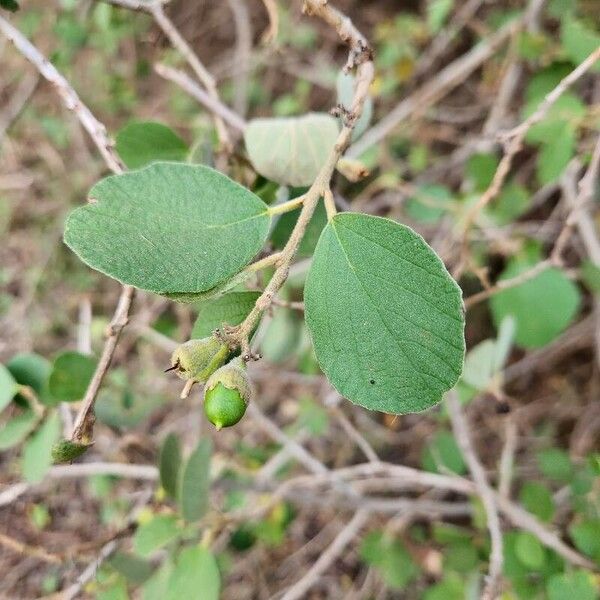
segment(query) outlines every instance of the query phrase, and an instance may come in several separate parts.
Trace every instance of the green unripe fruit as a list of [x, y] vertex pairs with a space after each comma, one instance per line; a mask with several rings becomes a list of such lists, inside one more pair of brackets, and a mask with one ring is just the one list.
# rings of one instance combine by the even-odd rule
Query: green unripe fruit
[[238, 357], [212, 374], [206, 384], [204, 394], [204, 407], [205, 413], [210, 422], [214, 424], [217, 430], [234, 425], [239, 422], [245, 413], [247, 405], [250, 400], [252, 392], [243, 361]]
[[182, 379], [191, 380], [200, 383], [204, 383], [218, 368], [224, 364], [229, 355], [229, 347], [214, 336], [201, 339], [193, 339], [179, 346], [172, 354], [171, 361], [172, 368], [168, 370], [174, 370]]
[[55, 464], [70, 462], [85, 453], [90, 446], [86, 444], [82, 444], [63, 439], [53, 445], [51, 453], [52, 459]]
[[225, 387], [222, 383], [218, 383], [215, 387], [205, 392], [204, 409], [206, 415], [210, 422], [214, 424], [217, 430], [234, 425], [239, 422], [245, 413], [247, 404], [242, 397], [239, 391]]

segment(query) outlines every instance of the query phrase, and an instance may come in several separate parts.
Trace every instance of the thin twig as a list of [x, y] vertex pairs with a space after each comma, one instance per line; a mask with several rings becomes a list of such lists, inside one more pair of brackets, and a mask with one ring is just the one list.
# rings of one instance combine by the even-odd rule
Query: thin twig
[[456, 440], [461, 449], [467, 463], [485, 510], [487, 518], [487, 524], [491, 540], [491, 545], [489, 570], [485, 588], [482, 594], [482, 600], [493, 600], [498, 597], [502, 573], [503, 555], [503, 545], [500, 521], [498, 514], [498, 510], [494, 493], [488, 482], [485, 471], [478, 458], [472, 444], [469, 429], [461, 408], [460, 402], [456, 393], [452, 391], [447, 394], [447, 405]]
[[306, 598], [308, 590], [315, 585], [319, 578], [334, 562], [338, 558], [345, 548], [356, 536], [368, 520], [369, 513], [365, 510], [358, 510], [354, 516], [340, 532], [328, 548], [320, 555], [318, 559], [301, 579], [285, 592], [280, 600], [297, 600], [301, 598]]
[[82, 405], [76, 417], [72, 435], [72, 440], [83, 443], [90, 443], [93, 437], [94, 413], [94, 404], [98, 393], [111, 362], [121, 333], [127, 322], [135, 291], [132, 286], [123, 286], [121, 292], [116, 309], [107, 330], [107, 335], [99, 362], [82, 401]]
[[481, 42], [467, 53], [451, 63], [399, 104], [374, 126], [364, 133], [358, 141], [350, 147], [346, 155], [353, 158], [357, 158], [367, 150], [378, 143], [395, 130], [398, 125], [417, 111], [421, 112], [439, 100], [462, 82], [482, 64], [492, 56], [514, 33], [520, 26], [520, 21], [516, 20], [505, 25], [499, 30]]
[[[0, 16], [0, 30], [31, 63], [37, 68], [40, 74], [52, 84], [68, 109], [73, 111], [96, 145], [109, 168], [115, 173], [122, 173], [123, 166], [113, 147], [112, 141], [108, 136], [105, 126], [97, 120], [65, 78], [57, 70], [20, 32]], [[126, 324], [134, 293], [134, 288], [130, 286], [123, 286], [109, 329], [100, 360], [84, 396], [81, 408], [76, 418], [72, 436], [73, 440], [89, 442], [92, 436], [94, 419], [93, 414], [94, 403], [115, 351], [121, 331]]]
[[55, 90], [59, 95], [68, 109], [73, 111], [94, 142], [109, 168], [117, 173], [122, 171], [123, 166], [113, 147], [113, 143], [107, 133], [105, 126], [99, 122], [87, 107], [80, 99], [78, 95], [69, 83], [47, 59], [41, 54], [39, 50], [28, 41], [23, 34], [2, 17], [0, 15], [0, 30], [14, 45], [23, 56], [36, 67], [39, 73], [52, 84]]
[[36, 88], [39, 81], [39, 76], [36, 72], [35, 74], [26, 74], [21, 80], [15, 91], [6, 105], [4, 109], [0, 114], [0, 144], [8, 129], [17, 118], [27, 104]]
[[250, 313], [240, 325], [229, 332], [229, 343], [234, 347], [240, 347], [243, 359], [247, 361], [257, 357], [251, 352], [249, 337], [265, 310], [269, 307], [288, 277], [290, 266], [321, 196], [329, 189], [330, 180], [339, 159], [349, 145], [355, 124], [362, 113], [363, 108], [374, 73], [372, 59], [372, 51], [363, 35], [355, 28], [350, 19], [329, 4], [314, 0], [308, 0], [302, 5], [305, 13], [319, 17], [334, 28], [341, 39], [349, 45], [350, 49], [345, 70], [356, 69], [356, 82], [352, 106], [334, 146], [317, 177], [305, 196], [303, 206], [295, 226], [283, 250], [275, 272]]
[[[169, 40], [171, 44], [185, 59], [198, 79], [206, 89], [207, 93], [215, 102], [220, 102], [217, 86], [214, 78], [204, 65], [164, 11], [162, 2], [157, 1], [141, 2], [131, 2], [131, 0], [102, 0], [112, 4], [149, 13]], [[213, 117], [222, 152], [227, 154], [233, 149], [229, 133], [219, 113], [213, 112]]]
[[469, 231], [481, 211], [493, 200], [498, 196], [510, 171], [514, 157], [520, 151], [525, 137], [530, 128], [541, 121], [561, 95], [591, 68], [600, 58], [600, 46], [577, 67], [560, 81], [554, 89], [548, 93], [538, 107], [525, 121], [502, 136], [504, 148], [504, 153], [496, 170], [491, 183], [482, 195], [465, 216], [463, 235], [463, 254], [466, 253]]
[[250, 15], [245, 0], [227, 0], [229, 6], [233, 15], [236, 33], [236, 44], [234, 56], [236, 64], [239, 68], [239, 72], [234, 81], [234, 96], [233, 103], [234, 109], [240, 116], [245, 117], [248, 109], [248, 94], [250, 69], [249, 67], [252, 48], [252, 33], [250, 25]]
[[159, 63], [154, 66], [155, 71], [163, 78], [176, 84], [210, 111], [218, 116], [239, 132], [243, 132], [247, 125], [245, 120], [219, 100], [214, 98], [204, 90], [192, 79], [183, 71]]

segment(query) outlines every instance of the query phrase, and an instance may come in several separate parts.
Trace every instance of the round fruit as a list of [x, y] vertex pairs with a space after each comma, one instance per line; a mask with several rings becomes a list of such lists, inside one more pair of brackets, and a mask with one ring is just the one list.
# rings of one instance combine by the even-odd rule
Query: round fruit
[[247, 404], [238, 390], [227, 387], [221, 383], [217, 383], [214, 387], [205, 391], [204, 407], [205, 413], [210, 422], [214, 424], [217, 430], [234, 425], [239, 422], [245, 413]]

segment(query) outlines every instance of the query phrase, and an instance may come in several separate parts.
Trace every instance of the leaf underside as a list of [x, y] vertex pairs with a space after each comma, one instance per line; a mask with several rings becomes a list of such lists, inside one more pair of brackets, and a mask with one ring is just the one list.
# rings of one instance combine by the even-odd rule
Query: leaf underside
[[249, 263], [266, 242], [270, 222], [267, 207], [257, 196], [222, 174], [208, 167], [179, 163], [157, 162], [143, 169], [105, 178], [96, 184], [90, 192], [91, 203], [73, 211], [67, 219], [64, 237], [65, 243], [89, 266], [126, 284], [160, 293], [190, 293], [206, 291], [232, 276]]
[[453, 387], [462, 372], [465, 348], [463, 303], [460, 289], [448, 273], [440, 259], [421, 237], [409, 228], [384, 218], [350, 213], [335, 215], [324, 230], [316, 250], [305, 288], [305, 314], [318, 361], [326, 375], [339, 392], [353, 402], [369, 409], [399, 414], [424, 410], [439, 402], [445, 392]]
[[300, 117], [255, 119], [250, 122], [244, 134], [246, 148], [250, 159], [257, 172], [271, 180], [283, 185], [300, 186], [307, 186], [312, 184], [325, 162], [338, 136], [338, 126], [336, 120], [328, 114], [310, 113]]

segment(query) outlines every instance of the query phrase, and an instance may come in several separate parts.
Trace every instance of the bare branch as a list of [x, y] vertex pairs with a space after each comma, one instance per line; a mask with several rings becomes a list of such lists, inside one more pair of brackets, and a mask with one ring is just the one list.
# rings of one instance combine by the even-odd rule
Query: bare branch
[[478, 458], [472, 444], [469, 430], [456, 392], [451, 391], [447, 394], [446, 401], [456, 440], [464, 455], [479, 495], [483, 503], [487, 518], [487, 524], [491, 540], [491, 546], [489, 572], [485, 588], [482, 595], [482, 600], [493, 600], [498, 597], [502, 573], [503, 555], [503, 545], [500, 521], [494, 493], [488, 482], [485, 471]]
[[59, 95], [68, 109], [73, 111], [96, 145], [109, 168], [115, 172], [121, 172], [123, 166], [113, 147], [113, 143], [107, 134], [105, 126], [97, 120], [68, 82], [46, 58], [14, 27], [0, 15], [0, 30], [15, 46], [22, 55], [35, 66], [41, 75], [52, 84], [55, 90]]
[[320, 555], [318, 559], [301, 579], [297, 582], [283, 595], [281, 600], [297, 600], [301, 598], [305, 598], [308, 590], [315, 585], [321, 575], [331, 566], [344, 550], [347, 545], [353, 540], [368, 520], [369, 512], [360, 509], [336, 537], [329, 547]]

